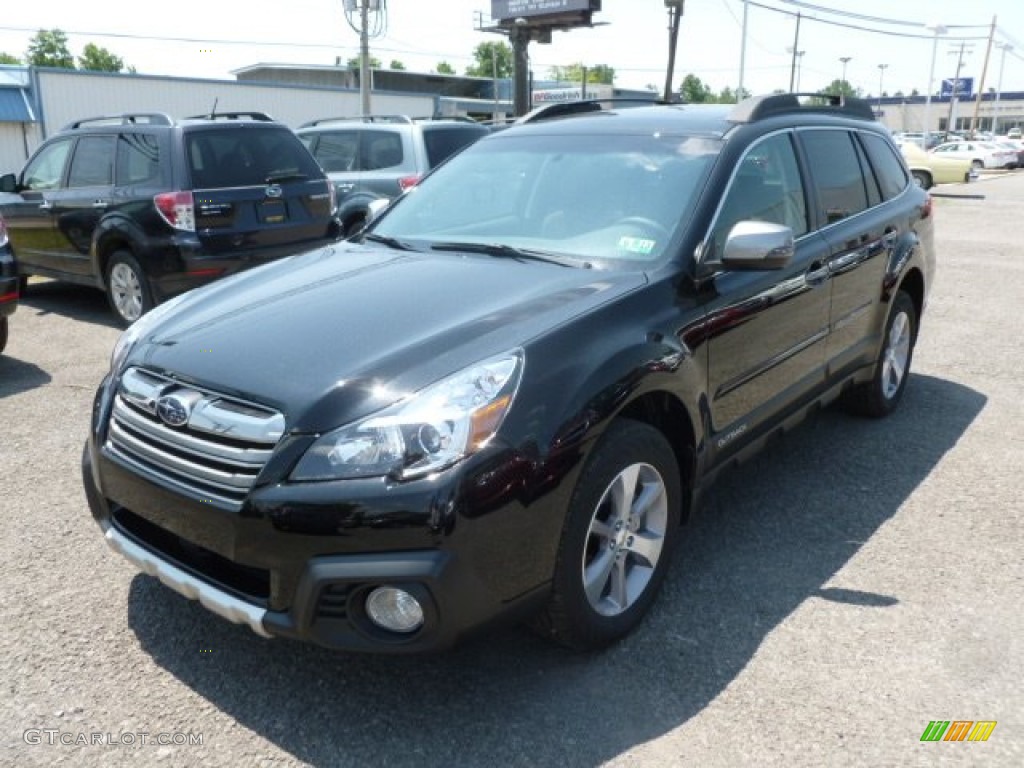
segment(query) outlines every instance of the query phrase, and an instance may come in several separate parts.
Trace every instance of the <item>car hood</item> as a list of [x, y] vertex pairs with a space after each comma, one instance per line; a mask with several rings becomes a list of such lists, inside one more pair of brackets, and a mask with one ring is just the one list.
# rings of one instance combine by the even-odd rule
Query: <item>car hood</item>
[[271, 406], [284, 413], [291, 432], [322, 431], [371, 413], [430, 383], [485, 358], [519, 347], [541, 334], [645, 284], [643, 272], [605, 272], [488, 256], [451, 253], [413, 253], [341, 243], [271, 263], [217, 282], [189, 294], [137, 342], [127, 361], [197, 385]]

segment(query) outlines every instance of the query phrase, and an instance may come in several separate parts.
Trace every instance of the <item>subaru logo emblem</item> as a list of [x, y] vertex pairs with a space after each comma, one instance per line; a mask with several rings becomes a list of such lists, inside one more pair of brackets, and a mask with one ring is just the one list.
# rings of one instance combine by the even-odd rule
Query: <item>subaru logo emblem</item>
[[157, 416], [166, 424], [173, 427], [179, 427], [184, 425], [188, 422], [190, 414], [189, 404], [177, 396], [171, 395], [162, 396], [157, 402], [156, 407]]
[[280, 185], [276, 184], [271, 184], [266, 187], [265, 192], [266, 197], [271, 198], [280, 198], [282, 195], [282, 189]]

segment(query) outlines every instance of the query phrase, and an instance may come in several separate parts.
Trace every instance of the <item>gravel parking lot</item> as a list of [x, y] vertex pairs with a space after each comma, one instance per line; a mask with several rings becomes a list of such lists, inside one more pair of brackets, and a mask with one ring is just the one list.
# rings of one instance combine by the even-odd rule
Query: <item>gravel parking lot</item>
[[[77, 469], [93, 396], [118, 333], [100, 293], [52, 282], [35, 282], [12, 320], [10, 345], [0, 361], [0, 459], [4, 524], [0, 536], [0, 765], [363, 766], [841, 766], [1024, 765], [1024, 500], [1023, 246], [1019, 235], [1024, 172], [936, 191], [985, 197], [935, 199], [940, 266], [903, 407], [888, 421], [864, 421], [830, 409], [722, 480], [682, 543], [661, 600], [640, 631], [604, 654], [574, 656], [517, 629], [436, 657], [400, 658], [342, 655], [282, 640], [265, 641], [169, 591], [108, 550], [88, 512]], [[999, 723], [985, 743], [920, 743], [930, 720], [994, 720]]]

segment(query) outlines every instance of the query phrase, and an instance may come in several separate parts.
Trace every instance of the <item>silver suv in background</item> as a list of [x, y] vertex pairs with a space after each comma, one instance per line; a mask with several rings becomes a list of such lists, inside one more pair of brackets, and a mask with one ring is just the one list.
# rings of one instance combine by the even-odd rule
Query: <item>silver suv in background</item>
[[369, 205], [374, 200], [394, 198], [418, 182], [426, 173], [449, 157], [488, 133], [488, 128], [467, 118], [414, 118], [397, 115], [323, 118], [302, 125], [296, 132], [334, 183], [337, 203], [337, 214], [346, 237], [360, 230], [368, 220]]

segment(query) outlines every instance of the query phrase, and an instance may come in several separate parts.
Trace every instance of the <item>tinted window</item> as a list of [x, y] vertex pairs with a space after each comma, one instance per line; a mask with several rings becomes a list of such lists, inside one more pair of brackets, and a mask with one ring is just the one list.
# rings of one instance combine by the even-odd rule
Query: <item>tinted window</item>
[[40, 190], [57, 188], [60, 184], [64, 168], [72, 143], [71, 139], [54, 142], [44, 148], [32, 160], [24, 170], [22, 181], [23, 187], [29, 190]]
[[729, 232], [736, 223], [747, 220], [765, 221], [790, 226], [796, 238], [808, 231], [806, 200], [790, 133], [770, 137], [753, 146], [739, 163], [724, 199], [713, 232], [706, 259], [717, 259]]
[[818, 187], [821, 212], [826, 223], [832, 223], [865, 210], [869, 205], [861, 167], [851, 135], [847, 131], [833, 130], [810, 130], [799, 133]]
[[68, 187], [109, 186], [113, 184], [113, 173], [115, 136], [87, 136], [79, 139], [72, 160], [68, 178]]
[[882, 195], [885, 200], [891, 199], [901, 193], [909, 183], [904, 166], [890, 145], [883, 138], [870, 134], [860, 134], [880, 187]]
[[401, 134], [396, 132], [367, 130], [363, 134], [363, 147], [362, 170], [377, 170], [401, 166], [404, 160], [404, 155]]
[[328, 172], [343, 172], [355, 170], [359, 141], [359, 134], [355, 131], [332, 131], [321, 133], [316, 148], [315, 156], [323, 169]]
[[484, 129], [472, 126], [459, 126], [440, 129], [424, 128], [423, 134], [428, 160], [429, 167], [433, 168], [458, 151], [480, 138], [488, 132]]
[[322, 172], [316, 162], [296, 136], [288, 129], [248, 124], [227, 128], [190, 130], [186, 138], [186, 150], [194, 187], [205, 188], [264, 185], [270, 181], [303, 178], [322, 178]]
[[160, 185], [163, 180], [159, 143], [155, 136], [147, 134], [123, 134], [118, 137], [116, 161], [116, 186], [128, 186], [142, 184]]

